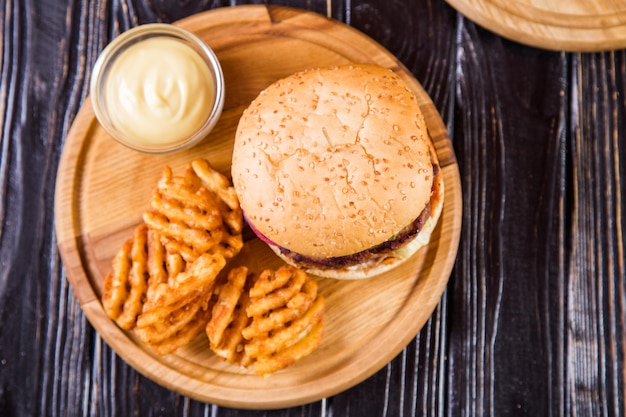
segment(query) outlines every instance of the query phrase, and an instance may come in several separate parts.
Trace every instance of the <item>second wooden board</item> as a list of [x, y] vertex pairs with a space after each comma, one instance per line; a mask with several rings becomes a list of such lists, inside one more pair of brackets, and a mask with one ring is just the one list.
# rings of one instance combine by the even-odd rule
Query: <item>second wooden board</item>
[[466, 17], [484, 27], [504, 37], [525, 44], [547, 49], [563, 51], [599, 51], [625, 48], [626, 44], [626, 0], [497, 0], [445, 0]]

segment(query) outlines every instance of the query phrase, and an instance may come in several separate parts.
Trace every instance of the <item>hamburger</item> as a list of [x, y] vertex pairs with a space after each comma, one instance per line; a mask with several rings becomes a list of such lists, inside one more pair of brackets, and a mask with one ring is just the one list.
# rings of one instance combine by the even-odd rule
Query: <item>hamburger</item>
[[262, 91], [244, 111], [237, 126], [232, 159], [232, 178], [245, 218], [251, 229], [287, 263], [319, 276], [341, 279], [369, 278], [395, 268], [428, 243], [442, 211], [444, 184], [436, 153], [416, 97], [399, 76], [391, 70], [376, 65], [354, 64], [302, 71], [275, 82]]

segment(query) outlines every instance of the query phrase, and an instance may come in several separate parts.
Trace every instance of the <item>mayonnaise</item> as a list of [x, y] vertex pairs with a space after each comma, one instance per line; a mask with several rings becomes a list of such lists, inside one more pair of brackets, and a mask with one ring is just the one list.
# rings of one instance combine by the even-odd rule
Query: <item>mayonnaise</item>
[[185, 140], [199, 130], [208, 118], [214, 105], [216, 93], [211, 73], [202, 57], [189, 46], [177, 40], [163, 37], [148, 38], [130, 46], [117, 57], [109, 70], [104, 88], [104, 103], [113, 126], [139, 145], [169, 145]]

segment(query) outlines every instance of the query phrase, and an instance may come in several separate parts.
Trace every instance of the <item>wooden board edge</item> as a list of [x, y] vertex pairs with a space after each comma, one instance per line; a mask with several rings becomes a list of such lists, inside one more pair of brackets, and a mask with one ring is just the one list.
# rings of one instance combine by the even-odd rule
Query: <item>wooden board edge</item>
[[[523, 14], [519, 15], [509, 13], [505, 10], [499, 8], [488, 2], [479, 1], [479, 7], [475, 6], [464, 0], [445, 0], [448, 4], [468, 19], [500, 36], [519, 43], [534, 47], [558, 52], [562, 51], [571, 52], [599, 52], [620, 49], [626, 47], [626, 26], [622, 25], [607, 29], [582, 27], [583, 28], [570, 28], [539, 23], [528, 19]], [[608, 38], [601, 34], [607, 31], [619, 32], [619, 34]]]

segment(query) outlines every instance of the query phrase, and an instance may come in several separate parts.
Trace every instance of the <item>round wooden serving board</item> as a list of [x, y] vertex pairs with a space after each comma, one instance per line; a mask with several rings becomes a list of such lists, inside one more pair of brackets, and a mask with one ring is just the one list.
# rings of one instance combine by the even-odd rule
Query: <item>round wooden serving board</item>
[[[203, 143], [191, 149], [171, 155], [148, 155], [132, 151], [116, 143], [101, 129], [87, 100], [77, 116], [66, 141], [57, 177], [55, 213], [59, 249], [73, 290], [90, 322], [110, 346], [130, 365], [159, 384], [201, 401], [232, 407], [264, 409], [299, 405], [341, 392], [372, 375], [398, 354], [416, 335], [434, 310], [446, 285], [454, 263], [460, 236], [462, 203], [459, 172], [451, 142], [436, 109], [418, 82], [389, 52], [361, 33], [345, 25], [313, 13], [269, 6], [241, 6], [214, 10], [193, 16], [176, 23], [200, 35], [215, 51], [225, 72], [226, 98], [223, 114], [215, 129]], [[190, 345], [171, 355], [160, 357], [129, 333], [121, 330], [105, 315], [100, 300], [103, 279], [111, 267], [111, 259], [141, 219], [165, 164], [178, 173], [194, 158], [206, 158], [220, 171], [229, 176], [233, 137], [241, 112], [259, 92], [275, 80], [307, 68], [342, 64], [351, 62], [375, 63], [390, 68], [401, 75], [416, 94], [425, 115], [440, 158], [445, 181], [445, 206], [440, 222], [433, 235], [432, 243], [396, 270], [369, 280], [343, 281], [320, 279], [320, 291], [326, 297], [325, 332], [319, 349], [291, 367], [266, 378], [217, 360], [209, 350], [207, 338], [202, 334]], [[281, 265], [279, 259], [259, 240], [248, 233], [243, 252], [228, 265], [245, 264], [253, 271]]]
[[547, 49], [563, 51], [599, 51], [625, 48], [626, 44], [626, 0], [445, 0], [453, 7], [468, 18], [482, 26], [504, 37], [529, 45]]

